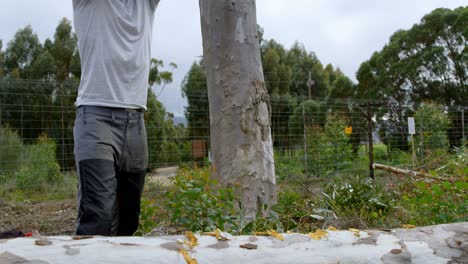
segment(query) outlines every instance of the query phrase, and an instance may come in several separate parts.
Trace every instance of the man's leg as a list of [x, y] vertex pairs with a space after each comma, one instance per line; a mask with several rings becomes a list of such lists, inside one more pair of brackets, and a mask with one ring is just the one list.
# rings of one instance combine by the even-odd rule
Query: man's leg
[[79, 177], [79, 199], [78, 218], [76, 232], [77, 235], [97, 235], [110, 236], [111, 232], [117, 185], [115, 180], [114, 165], [113, 161], [98, 159], [91, 159], [87, 160], [79, 161], [78, 165]]
[[143, 190], [146, 170], [148, 166], [148, 151], [146, 133], [143, 117], [143, 113], [137, 112], [135, 113], [129, 113], [129, 117], [124, 146], [122, 164], [121, 169], [117, 175], [118, 186], [117, 193], [119, 212], [119, 222], [117, 235], [122, 236], [132, 236], [137, 229], [139, 224], [140, 206], [141, 195]]
[[141, 171], [139, 172], [122, 172], [117, 176], [118, 184], [117, 192], [117, 196], [119, 207], [118, 213], [119, 217], [118, 224], [119, 222], [117, 236], [132, 236], [138, 228], [140, 211], [140, 201], [144, 183], [145, 171]]
[[117, 182], [115, 175], [115, 169], [113, 143], [111, 134], [112, 126], [112, 118], [101, 117], [97, 118], [93, 113], [86, 113], [86, 107], [81, 107], [77, 112], [77, 117], [75, 121], [74, 133], [75, 145], [75, 155], [79, 180], [78, 195], [78, 216], [76, 230], [76, 235], [102, 235], [107, 236], [111, 235], [112, 229], [113, 214], [115, 213]]

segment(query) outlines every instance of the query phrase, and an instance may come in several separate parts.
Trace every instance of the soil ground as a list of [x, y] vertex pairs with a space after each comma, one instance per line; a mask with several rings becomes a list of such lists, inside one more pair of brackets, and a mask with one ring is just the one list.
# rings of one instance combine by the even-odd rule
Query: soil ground
[[[31, 202], [17, 202], [5, 201], [0, 198], [0, 232], [16, 229], [25, 232], [37, 231], [41, 234], [46, 235], [71, 235], [74, 231], [77, 212], [75, 199], [69, 199], [57, 201]], [[171, 181], [170, 178], [175, 176], [177, 172], [177, 167], [171, 167], [158, 169], [147, 175], [146, 183], [158, 183], [164, 186], [170, 185]]]
[[69, 200], [40, 202], [36, 203], [26, 202], [17, 203], [0, 200], [0, 231], [6, 231], [16, 229], [23, 231], [24, 233], [37, 230], [40, 234], [47, 235], [70, 235], [73, 233], [77, 211], [76, 210], [76, 200], [72, 199], [67, 199]]

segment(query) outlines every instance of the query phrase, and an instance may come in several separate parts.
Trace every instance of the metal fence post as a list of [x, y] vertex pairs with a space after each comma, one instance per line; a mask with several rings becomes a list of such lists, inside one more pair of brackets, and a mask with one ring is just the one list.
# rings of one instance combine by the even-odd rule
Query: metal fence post
[[308, 169], [307, 168], [307, 131], [305, 119], [305, 102], [303, 102], [303, 107], [302, 111], [303, 119], [303, 128], [304, 152], [304, 170], [307, 174]]
[[461, 113], [461, 117], [462, 121], [461, 119], [462, 129], [462, 147], [464, 150], [465, 146], [466, 139], [465, 136], [465, 123], [464, 112], [464, 108], [462, 108]]

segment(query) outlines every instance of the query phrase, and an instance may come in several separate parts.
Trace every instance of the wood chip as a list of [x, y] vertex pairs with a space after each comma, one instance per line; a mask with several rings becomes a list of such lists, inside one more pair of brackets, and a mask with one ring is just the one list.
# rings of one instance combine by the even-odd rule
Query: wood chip
[[35, 241], [35, 245], [42, 246], [47, 246], [52, 245], [52, 242], [50, 240], [44, 239], [40, 239]]
[[120, 245], [125, 246], [141, 246], [141, 244], [129, 243], [120, 243]]
[[249, 243], [241, 245], [240, 244], [240, 248], [242, 248], [250, 250], [257, 249], [258, 247], [258, 245]]
[[73, 236], [72, 239], [75, 240], [79, 240], [90, 239], [94, 237], [95, 236], [83, 235], [76, 235], [78, 236]]

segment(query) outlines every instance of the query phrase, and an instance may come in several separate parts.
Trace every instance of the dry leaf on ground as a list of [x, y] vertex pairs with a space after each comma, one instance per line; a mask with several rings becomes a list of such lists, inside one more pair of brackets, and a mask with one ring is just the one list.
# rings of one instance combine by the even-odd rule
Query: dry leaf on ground
[[187, 263], [188, 264], [198, 264], [198, 261], [196, 259], [191, 257], [188, 252], [183, 249], [181, 249], [180, 252], [183, 256], [185, 260]]
[[284, 236], [280, 234], [274, 230], [270, 230], [266, 232], [255, 232], [255, 235], [258, 236], [271, 236], [276, 238], [282, 241], [284, 241]]
[[319, 229], [314, 232], [315, 233], [310, 233], [309, 235], [312, 239], [317, 240], [321, 240], [323, 238], [327, 237], [328, 233], [326, 231]]

